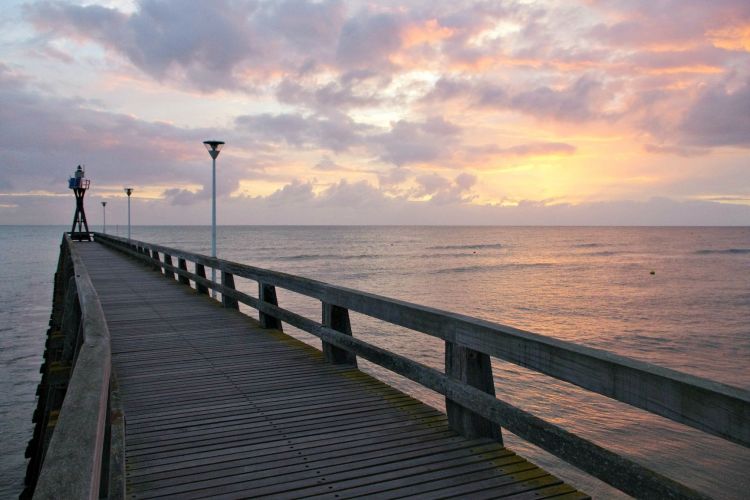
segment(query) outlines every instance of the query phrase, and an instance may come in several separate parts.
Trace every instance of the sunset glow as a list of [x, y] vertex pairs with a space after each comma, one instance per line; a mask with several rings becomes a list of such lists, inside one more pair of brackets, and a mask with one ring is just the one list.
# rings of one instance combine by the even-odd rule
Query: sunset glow
[[[289, 1], [187, 2], [172, 0], [142, 0], [133, 2], [11, 2], [0, 36], [0, 223], [48, 223], [66, 221], [69, 202], [64, 197], [52, 204], [46, 193], [66, 194], [65, 179], [77, 164], [85, 164], [92, 183], [91, 198], [120, 198], [121, 185], [136, 185], [134, 213], [149, 216], [149, 223], [207, 223], [209, 160], [200, 143], [209, 135], [228, 142], [219, 164], [220, 224], [336, 223], [335, 210], [354, 210], [363, 223], [443, 223], [448, 206], [459, 223], [640, 223], [652, 216], [652, 223], [750, 224], [750, 8], [745, 1], [688, 2], [594, 1], [570, 2], [395, 2]], [[679, 217], [667, 220], [653, 209], [654, 199], [671, 203]], [[591, 219], [559, 220], [559, 207], [574, 207]], [[609, 221], [596, 216], [602, 202], [624, 217]], [[114, 203], [112, 219], [124, 216]], [[533, 219], [523, 210], [535, 206]]]

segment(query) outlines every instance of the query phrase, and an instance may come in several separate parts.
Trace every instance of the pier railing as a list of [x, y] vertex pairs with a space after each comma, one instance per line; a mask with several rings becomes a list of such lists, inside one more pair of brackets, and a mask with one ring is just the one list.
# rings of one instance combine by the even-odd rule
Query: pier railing
[[39, 390], [39, 404], [34, 416], [36, 424], [34, 436], [29, 444], [27, 454], [31, 459], [27, 472], [27, 488], [21, 496], [43, 499], [70, 498], [91, 499], [103, 497], [122, 498], [122, 472], [116, 469], [122, 467], [122, 422], [112, 422], [112, 409], [118, 405], [113, 400], [111, 377], [111, 355], [109, 331], [96, 290], [69, 234], [64, 234], [55, 281], [53, 307], [42, 378]]
[[[501, 441], [500, 426], [634, 497], [683, 498], [702, 498], [701, 494], [675, 481], [495, 397], [490, 357], [508, 361], [747, 447], [750, 443], [750, 392], [741, 389], [596, 349], [457, 314], [300, 277], [154, 244], [96, 233], [95, 240], [135, 257], [183, 284], [194, 287], [199, 294], [208, 294], [209, 288], [221, 292], [224, 307], [237, 309], [240, 302], [258, 310], [261, 326], [280, 329], [283, 322], [321, 338], [326, 361], [338, 364], [355, 364], [359, 356], [419, 383], [445, 396], [449, 421], [452, 428], [469, 437], [490, 437]], [[349, 310], [445, 340], [445, 373], [358, 339], [352, 335]], [[279, 306], [275, 287], [281, 288], [319, 300], [322, 306], [322, 320], [313, 320]], [[258, 296], [254, 297], [235, 289], [235, 276], [258, 282]], [[221, 271], [221, 283], [215, 283], [206, 278], [206, 267]], [[188, 270], [188, 262], [192, 263], [193, 271]]]

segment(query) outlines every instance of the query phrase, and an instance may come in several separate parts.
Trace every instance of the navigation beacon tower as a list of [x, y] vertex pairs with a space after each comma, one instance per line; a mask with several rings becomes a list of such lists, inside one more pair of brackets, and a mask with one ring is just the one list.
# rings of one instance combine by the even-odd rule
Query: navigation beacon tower
[[[69, 187], [74, 193], [76, 200], [76, 210], [74, 216], [71, 232], [71, 238], [80, 241], [91, 241], [91, 237], [89, 231], [84, 208], [84, 195], [90, 184], [90, 180], [85, 178], [85, 172], [80, 164], [69, 181]], [[78, 228], [76, 231], [76, 225]]]

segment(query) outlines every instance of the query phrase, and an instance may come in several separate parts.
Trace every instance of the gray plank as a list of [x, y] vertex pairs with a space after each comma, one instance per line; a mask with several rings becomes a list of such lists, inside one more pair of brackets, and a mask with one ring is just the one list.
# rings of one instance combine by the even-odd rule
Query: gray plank
[[[410, 492], [489, 491], [500, 484], [487, 481], [533, 470], [536, 477], [552, 477], [493, 441], [462, 438], [449, 429], [445, 415], [350, 366], [326, 364], [321, 352], [276, 330], [260, 328], [258, 322], [209, 298], [109, 249], [95, 244], [82, 248], [112, 336], [112, 368], [117, 373], [126, 421], [125, 449], [127, 494], [130, 498], [272, 495], [276, 496], [325, 495], [334, 490], [343, 494]], [[560, 480], [551, 485], [530, 482], [528, 488], [558, 487]], [[546, 489], [551, 494], [568, 494], [574, 489]]]

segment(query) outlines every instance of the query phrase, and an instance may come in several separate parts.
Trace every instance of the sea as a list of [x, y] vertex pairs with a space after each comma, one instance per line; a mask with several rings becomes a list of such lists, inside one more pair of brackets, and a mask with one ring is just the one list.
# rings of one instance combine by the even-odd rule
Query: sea
[[[219, 226], [217, 239], [219, 257], [463, 314], [600, 349], [750, 390], [750, 227], [531, 227], [361, 226]], [[717, 498], [746, 498], [750, 488], [750, 450], [502, 361], [492, 360], [497, 397]], [[21, 490], [26, 466], [24, 451], [32, 432], [32, 415], [52, 297], [52, 282], [64, 226], [0, 226], [0, 450], [0, 498], [15, 498]], [[435, 338], [352, 313], [351, 319], [354, 336], [443, 370], [443, 343]], [[616, 498], [624, 495], [504, 430], [505, 445], [598, 498]], [[207, 254], [211, 251], [209, 226], [134, 226], [132, 238]], [[362, 361], [361, 368], [437, 408], [444, 409], [443, 397], [381, 368]], [[320, 302], [279, 289], [279, 304], [311, 318], [320, 318]], [[319, 348], [319, 339], [287, 327], [285, 331]], [[238, 287], [253, 294], [256, 284], [239, 279]], [[126, 227], [113, 226], [107, 232], [126, 236]]]

